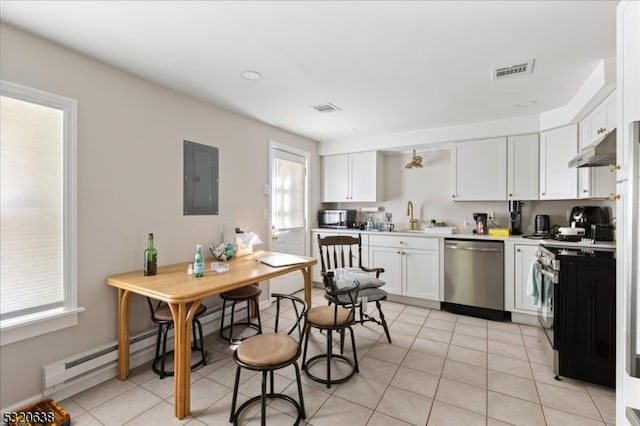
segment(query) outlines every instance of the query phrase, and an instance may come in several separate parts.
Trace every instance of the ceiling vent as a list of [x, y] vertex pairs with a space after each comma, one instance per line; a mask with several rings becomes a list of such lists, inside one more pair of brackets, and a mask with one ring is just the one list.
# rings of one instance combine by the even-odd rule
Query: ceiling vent
[[325, 104], [315, 105], [310, 107], [321, 113], [330, 113], [338, 111], [341, 111], [341, 109], [331, 103], [327, 103]]
[[502, 66], [493, 68], [492, 76], [492, 80], [495, 81], [503, 79], [517, 76], [521, 76], [525, 74], [529, 74], [532, 72], [535, 59], [530, 59], [525, 62], [520, 63], [509, 66]]

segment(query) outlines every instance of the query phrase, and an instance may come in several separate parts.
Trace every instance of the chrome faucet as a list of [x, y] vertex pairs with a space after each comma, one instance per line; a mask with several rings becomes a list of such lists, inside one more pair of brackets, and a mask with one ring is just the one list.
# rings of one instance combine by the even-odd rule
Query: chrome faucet
[[413, 217], [414, 212], [413, 209], [413, 205], [411, 201], [409, 199], [407, 206], [407, 216], [409, 216], [410, 229], [414, 231], [415, 226], [418, 222], [418, 220]]

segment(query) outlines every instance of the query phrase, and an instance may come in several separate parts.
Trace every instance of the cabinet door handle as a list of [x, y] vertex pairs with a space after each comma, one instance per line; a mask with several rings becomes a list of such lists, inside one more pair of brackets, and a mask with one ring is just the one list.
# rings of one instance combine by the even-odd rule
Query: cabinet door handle
[[620, 199], [620, 195], [618, 194], [610, 193], [609, 198], [608, 196], [609, 200], [614, 201]]
[[516, 249], [517, 252], [521, 252], [521, 249], [517, 248], [519, 249]]
[[620, 169], [620, 166], [615, 164], [610, 164], [609, 167], [610, 172], [615, 172]]
[[587, 189], [583, 189], [583, 193], [587, 193], [590, 191]]
[[508, 194], [509, 197], [513, 197], [513, 194], [511, 193]]

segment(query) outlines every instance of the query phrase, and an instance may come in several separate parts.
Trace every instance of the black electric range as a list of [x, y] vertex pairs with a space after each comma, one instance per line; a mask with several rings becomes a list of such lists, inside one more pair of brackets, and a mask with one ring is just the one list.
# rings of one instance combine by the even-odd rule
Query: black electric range
[[615, 363], [616, 255], [615, 246], [606, 247], [578, 243], [562, 244], [554, 242], [550, 244], [543, 243], [539, 246], [537, 256], [537, 265], [543, 278], [543, 299], [547, 302], [539, 307], [539, 321], [554, 351], [554, 372], [559, 376], [564, 376], [611, 387], [615, 386]]

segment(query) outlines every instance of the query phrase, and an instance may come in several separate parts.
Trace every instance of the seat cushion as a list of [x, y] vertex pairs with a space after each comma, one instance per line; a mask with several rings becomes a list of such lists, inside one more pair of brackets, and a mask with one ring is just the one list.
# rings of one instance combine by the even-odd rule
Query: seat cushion
[[353, 321], [352, 310], [337, 306], [337, 315], [335, 314], [336, 306], [332, 306], [324, 306], [314, 307], [309, 310], [307, 316], [307, 320], [310, 326], [331, 327], [345, 325]]
[[358, 268], [341, 268], [333, 270], [336, 277], [336, 287], [339, 289], [353, 286], [354, 281], [358, 283], [358, 287], [360, 291], [364, 289], [373, 288], [377, 288], [385, 285], [385, 281], [375, 277], [374, 275], [366, 272]]
[[247, 285], [247, 286], [221, 293], [220, 296], [222, 299], [233, 300], [241, 300], [253, 298], [259, 296], [261, 293], [261, 288], [255, 285]]
[[[369, 288], [357, 292], [357, 297], [360, 298], [366, 297], [369, 302], [377, 301], [386, 300], [387, 296], [387, 292], [379, 288]], [[351, 304], [351, 299], [348, 294], [346, 294], [337, 296], [339, 304], [347, 305]], [[335, 298], [325, 293], [325, 298], [331, 302], [335, 302]]]
[[292, 337], [288, 335], [280, 333], [268, 333], [266, 334], [259, 334], [242, 341], [236, 350], [238, 359], [244, 363], [260, 367], [283, 364], [296, 358], [300, 344]]
[[[165, 304], [163, 304], [154, 312], [154, 316], [157, 321], [173, 321], [173, 319], [169, 306]], [[204, 305], [200, 304], [198, 308], [195, 316], [198, 316], [205, 312], [206, 308]]]

